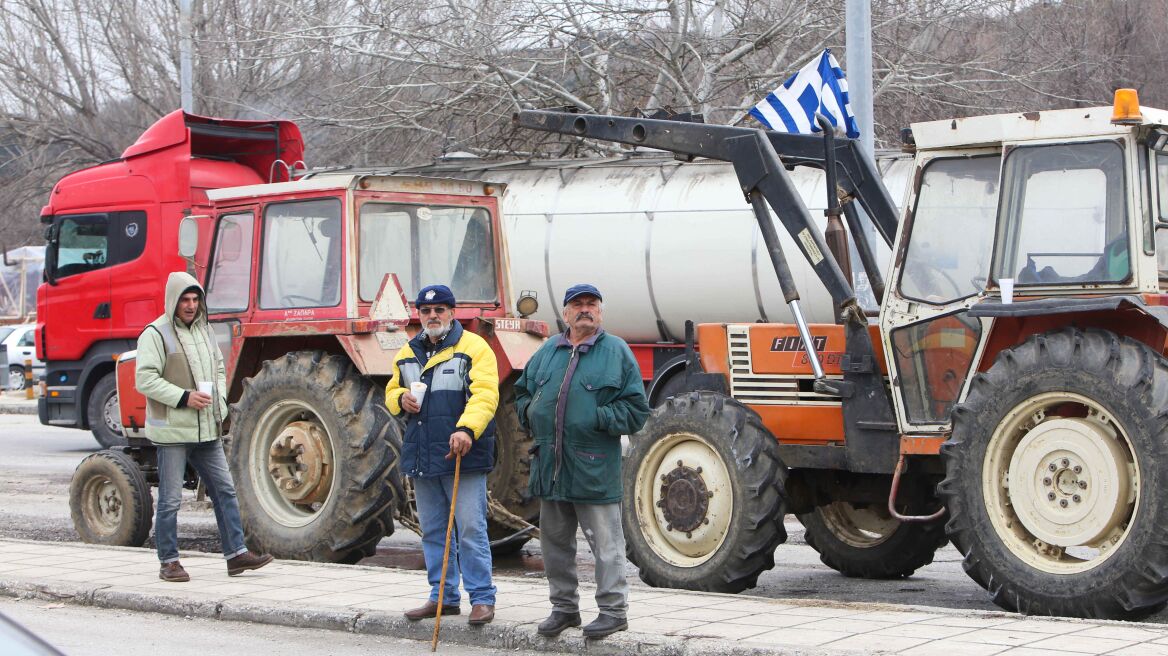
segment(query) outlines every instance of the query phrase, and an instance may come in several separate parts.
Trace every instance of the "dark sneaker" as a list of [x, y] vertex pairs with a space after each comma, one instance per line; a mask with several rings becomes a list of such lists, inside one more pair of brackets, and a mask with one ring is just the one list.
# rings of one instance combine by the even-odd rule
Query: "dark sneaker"
[[474, 604], [468, 619], [468, 624], [473, 625], [481, 625], [489, 623], [494, 619], [494, 605], [478, 604]]
[[541, 635], [549, 637], [553, 637], [558, 635], [567, 628], [580, 626], [581, 622], [581, 617], [578, 612], [572, 613], [567, 613], [553, 610], [550, 616], [537, 626], [537, 632]]
[[627, 619], [604, 614], [601, 614], [592, 622], [583, 628], [583, 634], [585, 638], [599, 638], [607, 636], [619, 631], [627, 630], [628, 626]]
[[[437, 602], [429, 599], [426, 603], [419, 607], [405, 612], [404, 615], [408, 620], [415, 621], [436, 617], [438, 606]], [[461, 611], [459, 605], [447, 605], [443, 604], [442, 611], [442, 615], [459, 615]]]
[[167, 563], [162, 563], [159, 574], [159, 579], [169, 582], [187, 582], [191, 579], [189, 575], [182, 566], [179, 561], [175, 561]]
[[244, 552], [244, 553], [227, 560], [228, 576], [235, 576], [245, 571], [259, 569], [273, 561], [273, 557], [267, 554], [259, 555], [249, 551]]

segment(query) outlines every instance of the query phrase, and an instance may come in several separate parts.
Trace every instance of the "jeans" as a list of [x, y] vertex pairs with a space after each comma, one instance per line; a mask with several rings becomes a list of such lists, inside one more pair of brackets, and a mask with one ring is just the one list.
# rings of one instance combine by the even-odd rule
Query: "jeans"
[[593, 504], [542, 500], [540, 515], [540, 542], [553, 610], [568, 613], [576, 613], [579, 609], [578, 581], [576, 568], [577, 524], [582, 530], [595, 559], [596, 601], [600, 613], [622, 619], [627, 617], [628, 585], [625, 574], [625, 544], [619, 503]]
[[[460, 577], [472, 604], [495, 605], [496, 591], [492, 578], [492, 560], [487, 529], [487, 473], [461, 474], [443, 600], [443, 605], [457, 605], [460, 599], [459, 590]], [[453, 489], [453, 476], [442, 476], [431, 478], [412, 478], [418, 514], [422, 530], [422, 545], [428, 580], [431, 586], [430, 600], [437, 603], [451, 496]]]
[[157, 552], [160, 561], [164, 564], [179, 560], [177, 534], [177, 513], [181, 504], [185, 469], [188, 462], [195, 469], [205, 486], [212, 503], [225, 558], [231, 558], [246, 552], [240, 514], [234, 486], [220, 440], [195, 443], [167, 445], [157, 445], [159, 488], [154, 528]]

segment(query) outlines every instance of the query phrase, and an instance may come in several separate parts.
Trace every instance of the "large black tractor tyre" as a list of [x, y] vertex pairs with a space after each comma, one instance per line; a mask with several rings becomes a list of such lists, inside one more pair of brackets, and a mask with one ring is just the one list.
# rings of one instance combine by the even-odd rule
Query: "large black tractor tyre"
[[70, 483], [69, 502], [73, 523], [83, 542], [95, 544], [140, 547], [146, 542], [152, 525], [153, 503], [150, 487], [137, 463], [124, 452], [105, 450], [88, 455], [76, 468]]
[[105, 449], [110, 449], [129, 444], [122, 432], [116, 385], [116, 373], [112, 371], [100, 379], [91, 391], [86, 407], [87, 422], [96, 441]]
[[732, 593], [756, 586], [759, 575], [774, 566], [774, 551], [785, 538], [784, 518], [786, 470], [778, 455], [776, 438], [766, 430], [757, 414], [731, 398], [711, 392], [689, 392], [676, 395], [654, 409], [643, 429], [633, 436], [623, 471], [622, 521], [630, 560], [640, 568], [641, 579], [652, 586]]
[[402, 485], [398, 468], [400, 448], [400, 425], [392, 420], [377, 389], [346, 358], [316, 351], [289, 353], [276, 360], [266, 361], [255, 376], [244, 381], [242, 397], [231, 409], [230, 459], [246, 536], [252, 548], [283, 558], [327, 562], [353, 562], [373, 552], [381, 538], [392, 530], [392, 510]]
[[819, 555], [822, 563], [848, 577], [872, 579], [896, 579], [908, 577], [918, 569], [931, 563], [937, 550], [948, 542], [942, 520], [926, 523], [911, 523], [901, 522], [891, 517], [886, 508], [838, 501], [817, 507], [809, 513], [796, 515], [804, 527], [806, 541]]
[[[529, 450], [534, 440], [519, 424], [515, 403], [515, 395], [512, 383], [500, 386], [500, 402], [495, 416], [496, 432], [496, 460], [494, 468], [488, 476], [487, 485], [493, 499], [501, 504], [507, 511], [533, 525], [538, 525], [540, 500], [528, 494], [528, 486], [531, 458]], [[516, 553], [531, 539], [530, 533], [489, 516], [488, 521], [488, 535], [492, 543], [492, 555], [504, 556]]]
[[967, 400], [955, 408], [952, 439], [941, 447], [947, 474], [939, 489], [950, 513], [946, 531], [964, 557], [964, 569], [1003, 608], [1028, 614], [1132, 620], [1145, 617], [1163, 608], [1168, 595], [1168, 436], [1168, 361], [1143, 344], [1105, 331], [1068, 329], [1032, 337], [1018, 346], [1002, 352], [987, 372], [974, 377]]

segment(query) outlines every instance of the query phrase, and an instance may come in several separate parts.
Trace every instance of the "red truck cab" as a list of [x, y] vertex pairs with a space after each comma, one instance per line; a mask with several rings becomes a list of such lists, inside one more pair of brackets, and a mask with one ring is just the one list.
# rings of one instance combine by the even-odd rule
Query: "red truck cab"
[[204, 213], [210, 189], [288, 180], [291, 167], [303, 159], [303, 140], [296, 124], [286, 121], [221, 120], [174, 111], [150, 127], [119, 158], [65, 175], [55, 186], [41, 213], [47, 241], [44, 283], [37, 289], [37, 356], [45, 362], [46, 393], [39, 401], [38, 413], [42, 424], [89, 429], [104, 447], [121, 442], [114, 367], [117, 354], [133, 349], [140, 330], [163, 311], [164, 280], [169, 272], [188, 268], [177, 249], [178, 222], [186, 215]]

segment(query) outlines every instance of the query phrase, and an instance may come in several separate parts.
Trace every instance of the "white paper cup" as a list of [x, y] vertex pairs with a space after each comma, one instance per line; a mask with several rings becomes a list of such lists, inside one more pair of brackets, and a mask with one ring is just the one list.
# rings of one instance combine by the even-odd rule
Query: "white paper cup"
[[410, 384], [410, 390], [419, 406], [421, 405], [427, 389], [426, 383], [420, 382], [414, 382]]
[[213, 383], [209, 381], [202, 381], [197, 383], [197, 391], [208, 395], [212, 395], [213, 391]]
[[1009, 304], [1013, 302], [1014, 282], [1014, 278], [1004, 278], [998, 280], [998, 282], [1001, 294], [1002, 303]]

